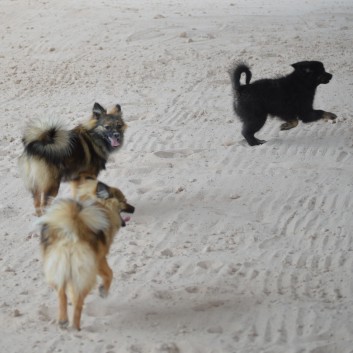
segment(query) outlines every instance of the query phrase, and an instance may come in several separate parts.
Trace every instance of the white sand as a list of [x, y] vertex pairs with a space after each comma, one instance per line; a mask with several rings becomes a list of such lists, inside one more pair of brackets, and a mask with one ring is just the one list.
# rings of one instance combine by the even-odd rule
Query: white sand
[[[187, 1], [109, 0], [91, 1], [1, 0], [0, 15], [1, 188], [0, 287], [0, 352], [141, 353], [159, 352], [242, 353], [353, 353], [353, 125], [352, 121], [353, 71], [353, 4], [351, 0], [273, 0]], [[67, 120], [69, 126], [87, 119], [95, 100], [108, 107], [120, 102], [127, 123], [126, 144], [112, 159], [100, 177], [103, 181], [120, 187], [137, 210], [129, 224], [118, 235], [112, 247], [109, 261], [114, 271], [114, 280], [109, 298], [100, 299], [96, 289], [87, 299], [82, 319], [82, 331], [61, 330], [56, 326], [57, 296], [45, 283], [42, 271], [38, 236], [30, 236], [34, 221], [32, 201], [18, 175], [16, 160], [21, 151], [21, 132], [25, 122], [32, 117], [56, 116]], [[232, 95], [227, 70], [233, 60], [244, 59], [252, 66], [253, 80], [291, 72], [290, 64], [303, 60], [321, 60], [334, 76], [330, 84], [319, 86], [314, 107], [335, 112], [339, 117], [336, 124], [321, 122], [300, 126], [288, 132], [279, 132], [280, 121], [270, 119], [258, 136], [269, 141], [262, 146], [250, 148], [240, 134], [241, 125], [232, 110]], [[69, 185], [63, 185], [60, 195], [69, 195]]]

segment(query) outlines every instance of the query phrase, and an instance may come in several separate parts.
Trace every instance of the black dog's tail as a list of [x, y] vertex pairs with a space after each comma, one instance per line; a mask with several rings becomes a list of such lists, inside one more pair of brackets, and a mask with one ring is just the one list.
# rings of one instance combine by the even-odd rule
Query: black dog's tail
[[229, 72], [233, 88], [235, 92], [238, 92], [241, 86], [240, 79], [242, 74], [245, 73], [246, 77], [245, 82], [247, 86], [250, 82], [252, 75], [252, 74], [248, 66], [244, 63], [236, 63], [234, 67], [229, 70]]
[[75, 141], [75, 137], [71, 131], [64, 128], [62, 124], [58, 121], [48, 119], [46, 120], [32, 120], [26, 126], [22, 140], [26, 152], [28, 156], [36, 156], [44, 159], [48, 162], [56, 164], [61, 162], [62, 160], [71, 156]]

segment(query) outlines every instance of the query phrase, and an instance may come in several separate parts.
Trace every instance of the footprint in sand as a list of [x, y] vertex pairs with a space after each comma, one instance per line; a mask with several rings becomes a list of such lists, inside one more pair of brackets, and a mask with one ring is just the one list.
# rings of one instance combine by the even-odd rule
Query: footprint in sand
[[174, 158], [175, 154], [174, 152], [160, 151], [156, 152], [155, 151], [154, 155], [160, 158]]

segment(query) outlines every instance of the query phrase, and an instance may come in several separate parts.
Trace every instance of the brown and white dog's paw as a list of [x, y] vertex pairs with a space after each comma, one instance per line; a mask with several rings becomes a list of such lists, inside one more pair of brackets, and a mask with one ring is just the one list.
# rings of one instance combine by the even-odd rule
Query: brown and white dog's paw
[[108, 296], [108, 292], [109, 292], [104, 286], [102, 283], [99, 287], [99, 296], [102, 298], [106, 298]]
[[67, 319], [65, 320], [59, 320], [59, 321], [58, 323], [60, 328], [63, 329], [67, 329], [69, 325], [69, 321]]

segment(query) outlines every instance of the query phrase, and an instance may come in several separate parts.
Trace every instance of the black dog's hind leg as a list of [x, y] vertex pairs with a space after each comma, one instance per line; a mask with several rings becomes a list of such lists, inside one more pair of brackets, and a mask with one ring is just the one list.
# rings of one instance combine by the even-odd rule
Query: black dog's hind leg
[[335, 122], [335, 120], [337, 117], [337, 115], [333, 113], [329, 112], [324, 112], [323, 117], [322, 119], [326, 121], [331, 120]]
[[297, 118], [293, 118], [291, 119], [287, 119], [285, 123], [281, 124], [280, 129], [280, 130], [284, 131], [285, 130], [289, 130], [296, 127], [298, 124], [298, 120]]
[[312, 111], [302, 114], [299, 117], [299, 119], [303, 121], [303, 123], [308, 123], [320, 120], [321, 119], [330, 120], [334, 120], [338, 117], [335, 114], [321, 110], [312, 110]]
[[250, 146], [253, 146], [260, 145], [266, 142], [265, 140], [260, 140], [255, 137], [254, 134], [260, 130], [264, 125], [266, 121], [267, 116], [265, 115], [266, 116], [258, 117], [255, 119], [243, 121], [243, 125], [242, 134]]

